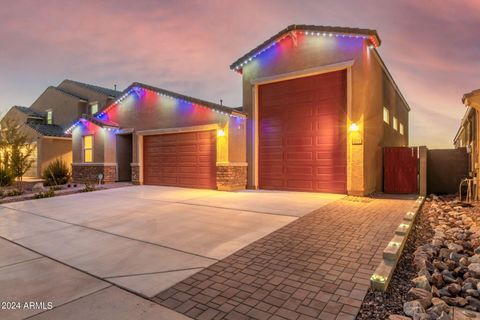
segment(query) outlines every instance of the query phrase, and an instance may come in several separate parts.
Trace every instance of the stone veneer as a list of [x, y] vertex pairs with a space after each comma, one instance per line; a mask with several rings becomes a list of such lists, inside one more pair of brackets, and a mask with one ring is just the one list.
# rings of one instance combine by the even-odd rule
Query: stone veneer
[[218, 164], [216, 177], [217, 181], [217, 188], [224, 191], [245, 189], [247, 182], [247, 168], [246, 164], [239, 165], [233, 164]]
[[132, 182], [134, 184], [140, 184], [140, 166], [137, 164], [131, 164], [131, 168]]
[[94, 183], [98, 183], [98, 176], [101, 172], [104, 176], [103, 183], [112, 183], [116, 181], [116, 165], [90, 164], [72, 164], [72, 176], [73, 182], [80, 183], [88, 183], [86, 182]]

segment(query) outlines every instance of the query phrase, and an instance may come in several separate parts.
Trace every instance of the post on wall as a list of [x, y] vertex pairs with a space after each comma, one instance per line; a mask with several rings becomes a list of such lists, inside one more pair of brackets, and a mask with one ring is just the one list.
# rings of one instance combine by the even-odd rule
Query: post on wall
[[427, 194], [427, 147], [425, 146], [419, 146], [419, 195], [422, 196], [426, 196]]

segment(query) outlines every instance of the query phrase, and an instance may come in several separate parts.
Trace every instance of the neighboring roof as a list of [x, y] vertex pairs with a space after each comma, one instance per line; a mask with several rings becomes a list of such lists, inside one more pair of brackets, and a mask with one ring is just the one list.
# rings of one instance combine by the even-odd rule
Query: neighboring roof
[[57, 87], [51, 86], [50, 86], [46, 89], [52, 89], [57, 91], [65, 95], [81, 100], [86, 102], [89, 100], [85, 98], [69, 92]]
[[186, 101], [206, 107], [216, 111], [228, 114], [245, 115], [247, 114], [243, 112], [230, 107], [210, 102], [192, 97], [181, 94], [163, 89], [137, 82], [133, 82], [127, 89], [125, 89], [122, 96], [108, 107], [99, 113], [101, 115], [105, 113], [123, 99], [127, 96], [134, 92], [136, 88], [142, 88], [148, 90], [153, 91], [159, 94]]
[[26, 123], [26, 125], [30, 127], [42, 135], [47, 136], [62, 137], [66, 136], [64, 131], [63, 128], [57, 125], [39, 124]]
[[106, 95], [110, 97], [117, 98], [122, 95], [122, 92], [120, 91], [115, 90], [98, 86], [80, 82], [68, 79], [67, 79], [62, 82], [68, 82], [76, 84], [84, 87], [102, 94]]
[[13, 106], [13, 108], [15, 108], [30, 117], [34, 117], [43, 119], [43, 116], [40, 114], [34, 111], [27, 107], [21, 106]]
[[251, 60], [261, 52], [267, 49], [286, 36], [291, 32], [294, 31], [312, 32], [318, 35], [331, 36], [339, 36], [346, 37], [351, 36], [368, 38], [371, 43], [376, 47], [380, 46], [381, 40], [376, 30], [333, 26], [302, 25], [290, 25], [256, 47], [238, 59], [230, 65], [230, 69], [235, 70], [239, 70], [243, 64]]

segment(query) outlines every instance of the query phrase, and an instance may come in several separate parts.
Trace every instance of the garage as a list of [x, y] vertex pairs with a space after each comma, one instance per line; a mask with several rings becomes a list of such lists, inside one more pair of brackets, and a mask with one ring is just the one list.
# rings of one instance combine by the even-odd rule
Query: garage
[[185, 187], [216, 189], [216, 130], [210, 130], [203, 131], [167, 134], [144, 136], [144, 184], [157, 185]]
[[346, 193], [346, 143], [347, 139], [346, 120], [346, 71], [338, 71], [266, 84], [258, 86], [259, 146], [258, 154], [259, 164], [259, 187], [264, 189], [342, 193]]

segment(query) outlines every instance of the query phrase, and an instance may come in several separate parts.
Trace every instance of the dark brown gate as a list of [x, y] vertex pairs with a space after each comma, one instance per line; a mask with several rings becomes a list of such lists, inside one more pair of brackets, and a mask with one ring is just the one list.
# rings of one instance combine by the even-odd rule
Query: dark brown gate
[[418, 173], [418, 148], [414, 147], [384, 147], [384, 192], [387, 193], [405, 193], [403, 194], [417, 193], [418, 187], [417, 177]]

